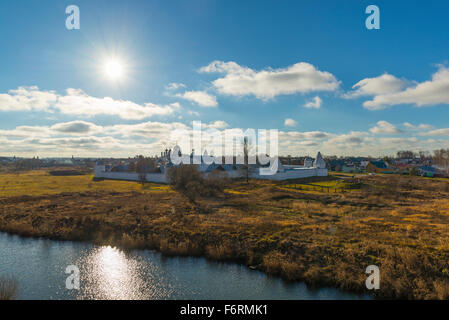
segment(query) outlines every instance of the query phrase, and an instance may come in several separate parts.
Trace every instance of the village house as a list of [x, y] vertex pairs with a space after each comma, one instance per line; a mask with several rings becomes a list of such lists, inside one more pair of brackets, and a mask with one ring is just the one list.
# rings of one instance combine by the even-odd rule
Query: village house
[[379, 173], [390, 174], [395, 172], [396, 170], [393, 168], [388, 166], [388, 164], [384, 161], [371, 161], [367, 164], [366, 168], [366, 172], [369, 173]]
[[354, 164], [344, 164], [341, 170], [342, 171], [346, 173], [361, 173], [362, 171], [362, 169], [358, 166]]
[[406, 163], [400, 162], [396, 162], [395, 167], [398, 173], [401, 174], [411, 174], [416, 166]]
[[429, 177], [433, 177], [437, 174], [437, 170], [435, 167], [431, 166], [422, 166], [418, 167], [418, 173], [420, 176]]

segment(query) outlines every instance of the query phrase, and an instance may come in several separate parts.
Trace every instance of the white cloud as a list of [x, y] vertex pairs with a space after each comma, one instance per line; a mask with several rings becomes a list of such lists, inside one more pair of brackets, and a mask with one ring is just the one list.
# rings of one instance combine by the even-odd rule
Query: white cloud
[[53, 112], [58, 111], [62, 113], [81, 116], [112, 115], [118, 116], [123, 119], [132, 120], [137, 120], [159, 115], [170, 115], [180, 108], [180, 104], [176, 102], [168, 105], [159, 105], [151, 103], [139, 104], [125, 100], [116, 100], [109, 97], [99, 98], [93, 97], [88, 95], [79, 89], [74, 89], [70, 88], [66, 90], [66, 95], [59, 95], [52, 91], [41, 91], [35, 86], [33, 87], [20, 87], [16, 90], [11, 90], [6, 94], [0, 94], [0, 111], [38, 111]]
[[223, 129], [228, 127], [230, 125], [224, 121], [219, 120], [215, 121], [210, 123], [211, 124], [205, 125], [206, 128], [219, 129]]
[[28, 138], [45, 137], [65, 135], [85, 135], [89, 134], [100, 133], [103, 128], [94, 124], [89, 122], [75, 120], [77, 121], [62, 123], [58, 123], [54, 125], [50, 126], [19, 126], [14, 129], [10, 130], [0, 130], [0, 135], [13, 138]]
[[310, 101], [303, 106], [307, 108], [312, 108], [319, 109], [321, 107], [322, 103], [322, 99], [318, 96], [315, 97], [311, 100], [313, 101]]
[[86, 134], [95, 132], [100, 131], [100, 127], [92, 123], [83, 121], [76, 120], [71, 122], [55, 124], [50, 129], [54, 131], [59, 133], [74, 134]]
[[[84, 123], [73, 121], [66, 123], [60, 123], [49, 126], [21, 126], [14, 129], [0, 131], [0, 154], [9, 155], [32, 156], [37, 155], [41, 157], [58, 156], [115, 157], [129, 157], [137, 154], [152, 155], [160, 154], [161, 150], [172, 147], [174, 142], [171, 135], [177, 129], [191, 130], [191, 126], [178, 122], [145, 122], [133, 124], [123, 124], [103, 126], [88, 122]], [[439, 139], [426, 139], [414, 137], [379, 137], [368, 132], [350, 132], [337, 134], [320, 131], [301, 132], [297, 131], [279, 131], [279, 151], [281, 155], [315, 155], [317, 151], [330, 155], [367, 155], [378, 156], [395, 154], [397, 150], [404, 149], [429, 151], [447, 147], [449, 140]], [[230, 127], [223, 121], [218, 120], [207, 124], [202, 124], [206, 128], [219, 128]], [[449, 135], [449, 128], [436, 130], [425, 134], [432, 135]], [[234, 127], [227, 130], [235, 130]], [[381, 127], [386, 125], [377, 125]]]
[[286, 120], [285, 118], [284, 124], [285, 126], [289, 126], [292, 127], [297, 126], [297, 122], [295, 120], [288, 118]]
[[368, 109], [373, 110], [383, 109], [389, 106], [404, 104], [413, 104], [419, 107], [426, 106], [431, 106], [441, 104], [449, 104], [449, 69], [441, 66], [438, 71], [432, 75], [432, 79], [406, 88], [403, 90], [390, 92], [388, 93], [375, 94], [372, 100], [364, 102], [363, 106]]
[[164, 123], [166, 122], [146, 122], [135, 124], [122, 124], [103, 127], [106, 134], [119, 135], [117, 136], [129, 137], [138, 136], [146, 138], [159, 139], [164, 141], [168, 141], [170, 134], [173, 130], [180, 129], [188, 129], [188, 126], [182, 123], [178, 122]]
[[286, 132], [280, 131], [279, 134], [279, 139], [292, 140], [292, 139], [297, 140], [303, 140], [318, 139], [318, 140], [332, 137], [332, 134], [326, 132], [318, 131], [301, 132], [295, 131], [290, 131]]
[[103, 114], [110, 115], [115, 115], [128, 120], [135, 120], [142, 119], [158, 115], [168, 115], [173, 114], [175, 110], [180, 108], [179, 102], [163, 106], [151, 103], [146, 103], [143, 105], [137, 104], [131, 101], [121, 100], [115, 100], [109, 97], [99, 98], [89, 96], [81, 90], [71, 89], [67, 89], [67, 95], [59, 97], [57, 103], [55, 104], [55, 108], [66, 114], [92, 116]]
[[238, 63], [232, 62], [215, 61], [202, 68], [198, 71], [208, 73], [214, 72], [225, 73], [224, 77], [214, 80], [213, 84], [219, 92], [223, 94], [236, 96], [253, 95], [260, 99], [270, 99], [280, 95], [311, 92], [316, 91], [333, 91], [337, 89], [340, 83], [335, 76], [328, 72], [318, 70], [313, 65], [303, 62], [297, 63], [286, 68], [273, 69], [269, 68], [264, 70], [258, 71], [236, 64]]
[[244, 73], [244, 70], [250, 70], [249, 68], [243, 67], [234, 62], [225, 62], [216, 60], [211, 63], [210, 64], [199, 69], [199, 72], [202, 73]]
[[403, 125], [409, 129], [414, 130], [425, 130], [433, 128], [433, 126], [428, 124], [424, 124], [414, 125], [408, 122], [404, 122]]
[[408, 122], [404, 122], [403, 125], [408, 128], [411, 129], [416, 129], [416, 126]]
[[29, 111], [33, 110], [46, 111], [49, 109], [52, 104], [56, 102], [58, 97], [56, 93], [52, 91], [39, 91], [37, 86], [32, 86], [28, 87], [22, 86], [15, 90], [9, 90], [8, 94], [0, 94], [0, 111]]
[[347, 134], [335, 135], [330, 138], [326, 141], [326, 144], [336, 146], [345, 147], [350, 146], [355, 147], [359, 146], [366, 141], [368, 134], [369, 133], [356, 131], [352, 131], [348, 133]]
[[348, 98], [353, 98], [363, 96], [371, 96], [385, 94], [389, 94], [397, 92], [401, 90], [405, 87], [407, 82], [403, 80], [397, 78], [392, 75], [386, 73], [374, 78], [367, 78], [360, 81], [352, 87], [354, 91], [348, 93], [344, 96]]
[[0, 136], [12, 138], [21, 138], [32, 137], [42, 135], [48, 135], [50, 130], [48, 127], [44, 126], [19, 126], [14, 129], [10, 130], [0, 130]]
[[397, 127], [390, 123], [386, 121], [381, 121], [377, 122], [377, 125], [370, 129], [371, 130], [369, 131], [375, 134], [398, 134], [403, 133], [403, 131], [397, 128]]
[[407, 148], [412, 147], [416, 147], [413, 145], [416, 145], [419, 141], [416, 137], [402, 138], [395, 138], [391, 137], [389, 138], [381, 138], [379, 139], [379, 143], [386, 145], [390, 145], [392, 144], [398, 146], [398, 147], [407, 146]]
[[194, 102], [203, 107], [216, 107], [218, 104], [216, 97], [207, 93], [208, 92], [200, 91], [187, 91], [182, 94], [178, 94], [175, 96]]
[[192, 115], [198, 117], [200, 116], [199, 112], [191, 110], [189, 110], [186, 112], [190, 115]]
[[427, 132], [421, 133], [421, 135], [426, 136], [449, 136], [449, 128], [441, 128], [443, 129], [438, 129], [429, 131]]
[[175, 82], [168, 84], [165, 88], [168, 90], [176, 90], [181, 88], [185, 88], [186, 86], [185, 84], [181, 83], [176, 83]]

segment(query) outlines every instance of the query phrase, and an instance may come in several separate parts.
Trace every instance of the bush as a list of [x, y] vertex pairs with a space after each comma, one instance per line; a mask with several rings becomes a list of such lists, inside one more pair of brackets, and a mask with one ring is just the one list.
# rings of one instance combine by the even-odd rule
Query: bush
[[196, 166], [190, 165], [183, 165], [179, 167], [172, 167], [168, 169], [167, 174], [167, 178], [168, 182], [175, 190], [180, 191], [187, 189], [187, 183], [194, 181], [201, 181], [202, 179], [201, 173], [197, 170]]
[[167, 175], [169, 184], [177, 191], [186, 196], [192, 203], [196, 203], [197, 197], [213, 197], [223, 192], [229, 181], [226, 174], [218, 171], [212, 172], [206, 177], [196, 169], [198, 168], [194, 165], [180, 165], [182, 166], [169, 168]]
[[214, 171], [210, 173], [209, 173], [205, 179], [203, 179], [203, 183], [207, 194], [208, 192], [210, 196], [214, 196], [218, 194], [223, 193], [225, 188], [230, 184], [230, 180], [226, 172]]
[[11, 278], [6, 278], [2, 277], [1, 279], [0, 277], [0, 300], [14, 300], [16, 299], [17, 291], [18, 286], [16, 280], [15, 280]]

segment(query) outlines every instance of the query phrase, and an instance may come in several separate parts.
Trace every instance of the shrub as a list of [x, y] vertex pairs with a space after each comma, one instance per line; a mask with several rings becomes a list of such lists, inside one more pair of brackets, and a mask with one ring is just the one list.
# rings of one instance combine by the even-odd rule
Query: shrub
[[218, 172], [212, 172], [206, 178], [198, 171], [196, 166], [192, 165], [181, 165], [183, 166], [169, 168], [167, 175], [169, 184], [176, 190], [188, 198], [191, 202], [195, 204], [198, 197], [213, 197], [223, 192], [228, 182], [227, 176], [225, 174]]
[[203, 181], [203, 183], [207, 193], [211, 196], [215, 196], [218, 194], [223, 193], [224, 189], [230, 184], [230, 180], [226, 172], [214, 171], [210, 173], [207, 176]]
[[175, 190], [179, 190], [186, 189], [189, 182], [194, 181], [200, 181], [202, 177], [200, 173], [195, 166], [191, 165], [181, 165], [183, 166], [169, 168], [167, 172], [167, 178], [168, 182]]
[[0, 278], [0, 300], [16, 300], [18, 288], [17, 281], [11, 278], [7, 278], [4, 277]]

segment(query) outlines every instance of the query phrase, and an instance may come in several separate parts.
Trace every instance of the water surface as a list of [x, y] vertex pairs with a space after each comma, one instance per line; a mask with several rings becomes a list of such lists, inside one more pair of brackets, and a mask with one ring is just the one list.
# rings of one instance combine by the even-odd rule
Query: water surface
[[[225, 299], [366, 299], [370, 297], [345, 293], [333, 288], [314, 290], [309, 289], [302, 283], [289, 283], [237, 264], [212, 262], [202, 258], [176, 257], [163, 257], [160, 253], [144, 250], [125, 251], [107, 246], [98, 246], [87, 243], [26, 238], [0, 233], [0, 275], [13, 276], [19, 282], [19, 299]], [[80, 271], [80, 290], [66, 290], [66, 280], [69, 275], [65, 273], [68, 265], [76, 265]]]

